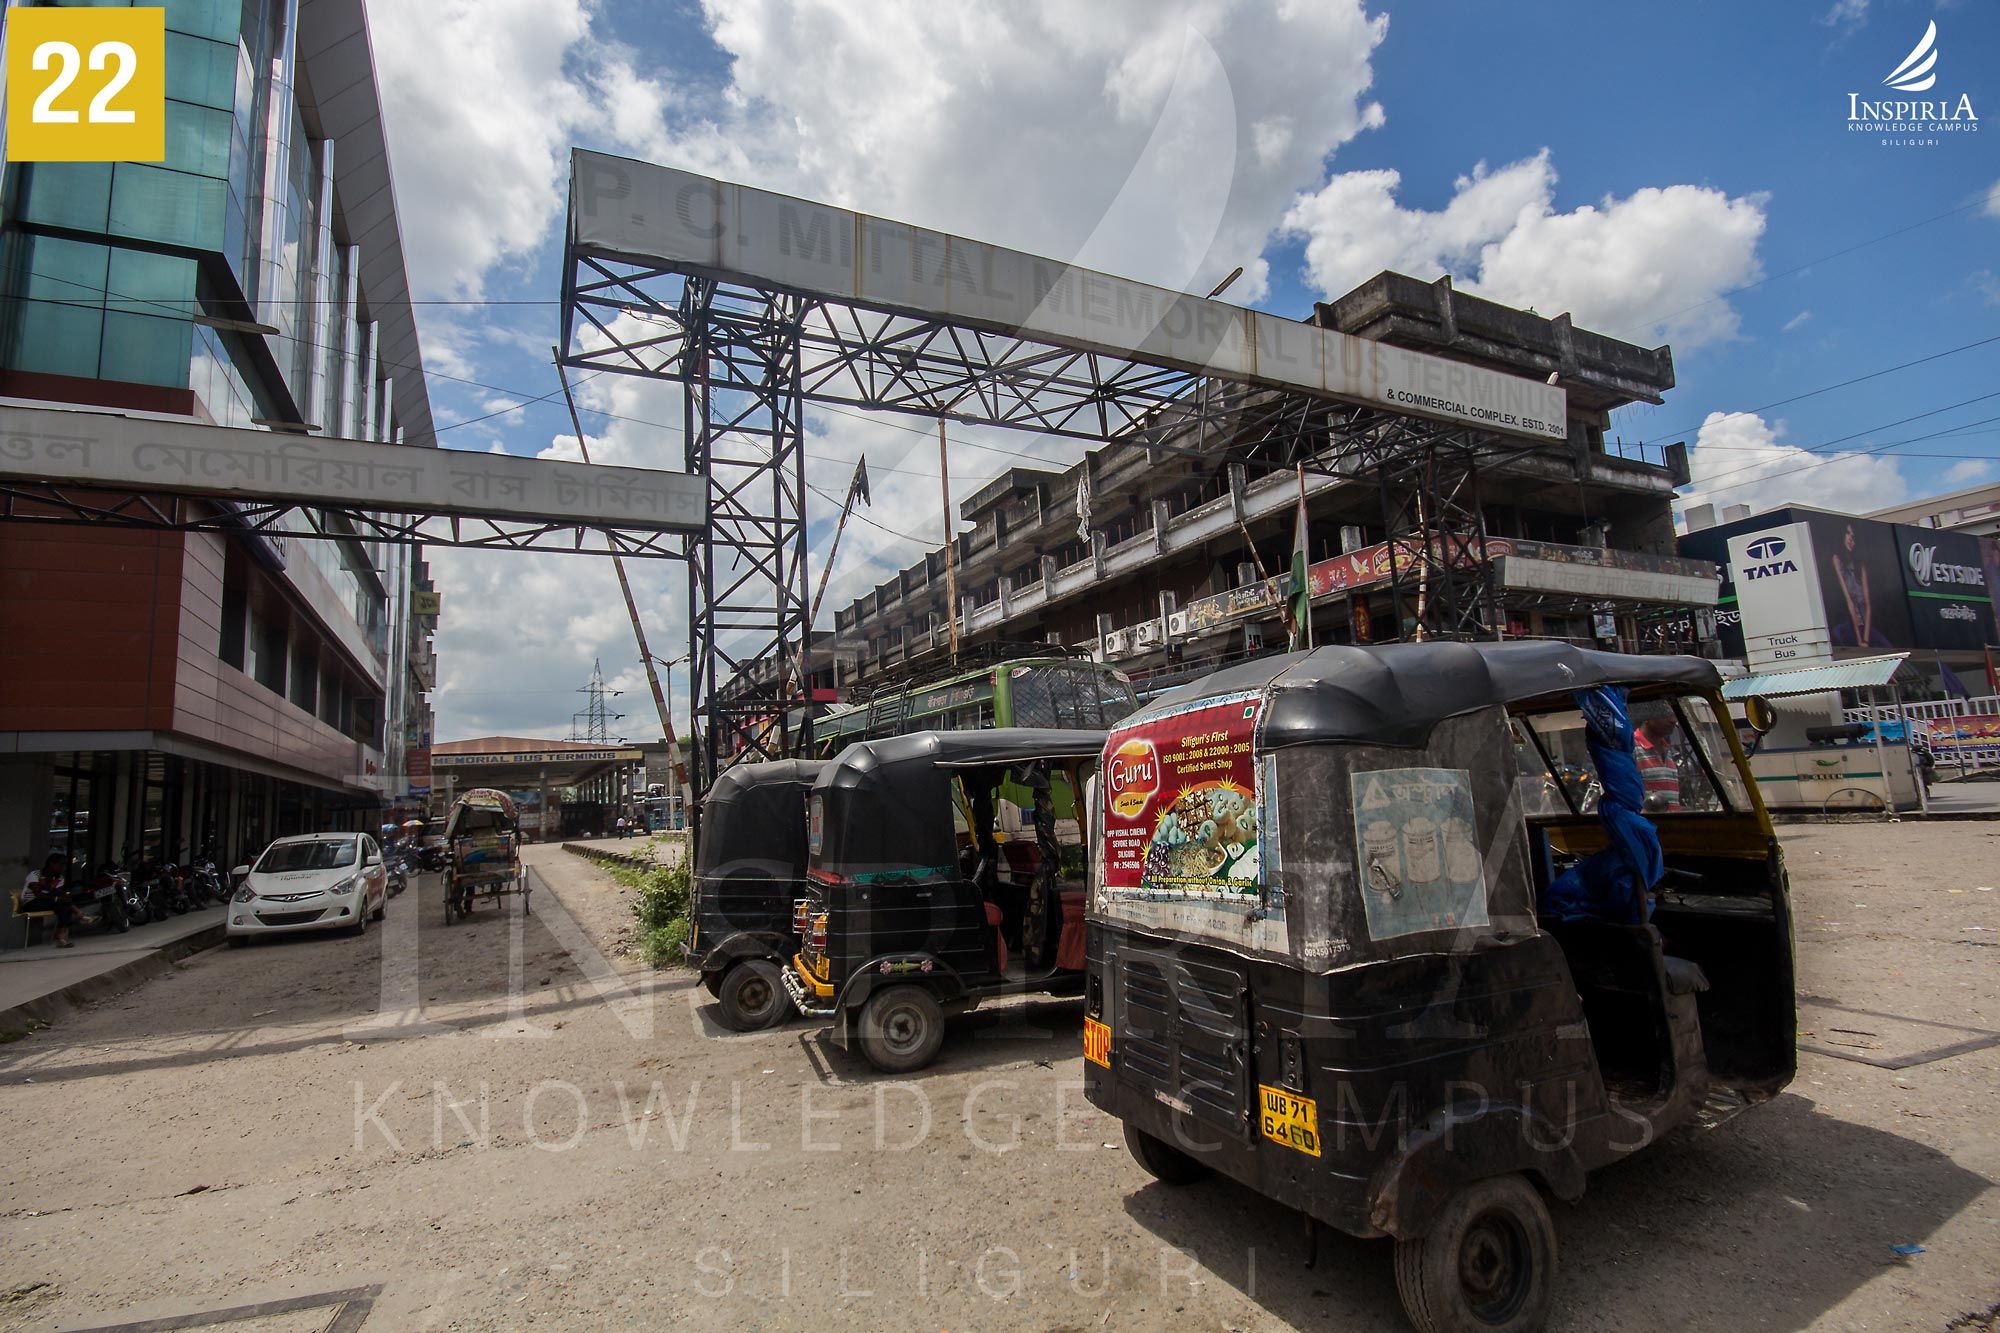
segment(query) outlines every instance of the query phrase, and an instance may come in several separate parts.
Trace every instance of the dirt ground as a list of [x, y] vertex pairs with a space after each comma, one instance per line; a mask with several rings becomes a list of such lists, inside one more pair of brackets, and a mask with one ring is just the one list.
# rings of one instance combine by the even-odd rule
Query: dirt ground
[[[0, 1050], [8, 1142], [0, 1190], [0, 1326], [79, 1329], [283, 1301], [231, 1330], [325, 1329], [345, 1299], [344, 1329], [684, 1326], [699, 1328], [1402, 1328], [1386, 1244], [1324, 1236], [1309, 1270], [1299, 1217], [1225, 1181], [1174, 1190], [1151, 1181], [1123, 1150], [1116, 1124], [1083, 1102], [1077, 1004], [1027, 1001], [983, 1010], [957, 1027], [936, 1067], [907, 1081], [884, 1080], [798, 1024], [755, 1035], [722, 1034], [706, 1017], [708, 995], [680, 974], [650, 974], [619, 952], [627, 895], [577, 856], [535, 847], [533, 916], [493, 908], [446, 928], [433, 883], [398, 899], [365, 939], [302, 938], [198, 955], [175, 973]], [[2000, 1032], [2000, 891], [2000, 834], [2000, 824], [1791, 827], [1783, 834], [1797, 900], [1802, 1044], [1798, 1081], [1780, 1099], [1710, 1132], [1687, 1132], [1594, 1177], [1582, 1203], [1556, 1208], [1562, 1263], [1556, 1326], [1567, 1330], [1991, 1328], [2000, 1296], [1999, 1048], [1989, 1046], [1895, 1070], [1878, 1066]]]

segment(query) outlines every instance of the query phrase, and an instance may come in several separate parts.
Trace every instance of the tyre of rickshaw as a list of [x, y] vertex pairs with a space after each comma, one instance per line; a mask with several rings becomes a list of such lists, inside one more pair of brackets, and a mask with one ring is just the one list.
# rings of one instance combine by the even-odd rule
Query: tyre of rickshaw
[[737, 963], [723, 977], [715, 992], [719, 1003], [719, 1022], [733, 1031], [747, 1032], [766, 1029], [786, 1020], [792, 1014], [792, 1004], [781, 983], [779, 965], [768, 958], [750, 958]]
[[1165, 1184], [1179, 1186], [1196, 1183], [1211, 1175], [1211, 1168], [1193, 1156], [1127, 1122], [1124, 1127], [1125, 1142], [1131, 1156], [1150, 1174]]
[[926, 987], [907, 983], [889, 986], [870, 995], [860, 1012], [859, 1035], [863, 1054], [872, 1066], [885, 1073], [908, 1073], [924, 1067], [934, 1059], [945, 1037], [945, 1019], [941, 1005]]
[[447, 925], [452, 924], [455, 918], [456, 892], [454, 882], [449, 876], [443, 880], [445, 921]]
[[1527, 1331], [1542, 1329], [1550, 1313], [1557, 1262], [1557, 1236], [1547, 1208], [1535, 1187], [1521, 1174], [1512, 1174], [1476, 1181], [1447, 1201], [1426, 1236], [1396, 1242], [1394, 1265], [1398, 1291], [1406, 1314], [1419, 1333], [1469, 1333], [1473, 1330]]

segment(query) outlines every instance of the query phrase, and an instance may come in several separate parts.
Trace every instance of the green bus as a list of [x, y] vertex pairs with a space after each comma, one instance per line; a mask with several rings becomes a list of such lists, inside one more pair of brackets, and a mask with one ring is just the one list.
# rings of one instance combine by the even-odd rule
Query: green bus
[[813, 721], [813, 746], [821, 758], [831, 758], [852, 742], [928, 730], [967, 730], [996, 727], [1109, 728], [1138, 707], [1131, 681], [1121, 672], [1087, 658], [1046, 656], [1016, 658], [948, 675], [884, 686], [867, 701], [836, 709]]

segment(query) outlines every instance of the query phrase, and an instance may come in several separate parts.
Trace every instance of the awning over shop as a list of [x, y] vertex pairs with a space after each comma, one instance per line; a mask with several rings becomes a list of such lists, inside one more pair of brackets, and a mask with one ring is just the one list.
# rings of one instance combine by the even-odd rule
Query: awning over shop
[[1776, 697], [1885, 686], [1891, 683], [1909, 656], [1906, 652], [1744, 676], [1725, 682], [1722, 689], [1725, 700], [1740, 700], [1755, 696]]

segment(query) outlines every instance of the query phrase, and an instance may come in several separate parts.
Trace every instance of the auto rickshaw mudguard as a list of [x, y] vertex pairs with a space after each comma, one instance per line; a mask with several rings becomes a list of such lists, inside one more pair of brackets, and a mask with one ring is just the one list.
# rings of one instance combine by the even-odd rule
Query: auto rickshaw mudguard
[[763, 958], [788, 966], [792, 955], [797, 952], [795, 941], [780, 932], [736, 931], [726, 935], [703, 953], [697, 969], [704, 977], [721, 975], [743, 959]]
[[918, 984], [927, 988], [947, 1011], [966, 1000], [969, 989], [962, 975], [948, 964], [933, 955], [921, 953], [896, 953], [871, 957], [857, 969], [840, 988], [834, 1007], [836, 1028], [844, 1027], [877, 989], [900, 984]]
[[1476, 1107], [1441, 1108], [1412, 1131], [1401, 1148], [1378, 1167], [1370, 1183], [1370, 1222], [1378, 1232], [1405, 1240], [1425, 1235], [1445, 1203], [1460, 1190], [1480, 1179], [1521, 1172], [1538, 1180], [1556, 1197], [1571, 1203], [1584, 1194], [1587, 1173], [1563, 1128], [1519, 1104], [1487, 1104]]

